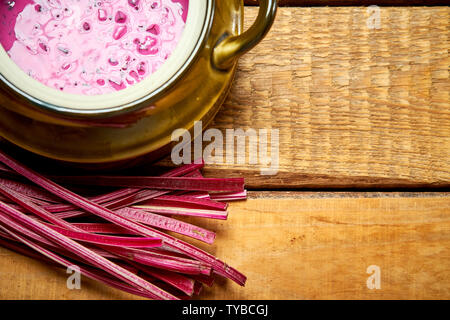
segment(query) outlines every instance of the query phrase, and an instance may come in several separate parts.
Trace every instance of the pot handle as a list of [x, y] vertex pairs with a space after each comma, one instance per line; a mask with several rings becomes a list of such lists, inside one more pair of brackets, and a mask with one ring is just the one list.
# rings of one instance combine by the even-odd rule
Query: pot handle
[[222, 40], [214, 49], [212, 58], [214, 66], [220, 69], [229, 69], [239, 57], [257, 45], [266, 35], [270, 29], [274, 21], [276, 15], [277, 5], [276, 0], [259, 0], [260, 10], [255, 23], [246, 31], [242, 35], [228, 37]]

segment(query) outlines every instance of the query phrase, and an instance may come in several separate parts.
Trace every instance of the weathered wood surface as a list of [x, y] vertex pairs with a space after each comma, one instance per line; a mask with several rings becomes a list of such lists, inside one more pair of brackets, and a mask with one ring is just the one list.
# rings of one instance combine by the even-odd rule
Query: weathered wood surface
[[[450, 184], [450, 156], [449, 59], [449, 7], [417, 8], [381, 8], [380, 29], [367, 29], [367, 8], [346, 7], [342, 8], [281, 8], [273, 29], [266, 40], [240, 61], [239, 71], [230, 96], [213, 124], [217, 128], [280, 129], [280, 173], [272, 177], [261, 177], [258, 167], [247, 165], [209, 165], [206, 172], [218, 176], [244, 175], [250, 188], [355, 188], [444, 187]], [[229, 221], [198, 221], [201, 225], [217, 231], [217, 243], [207, 249], [247, 274], [249, 279], [246, 289], [222, 280], [212, 289], [206, 289], [201, 297], [205, 299], [372, 299], [449, 299], [450, 293], [450, 193], [426, 193], [282, 192], [252, 192], [250, 201], [231, 204]], [[121, 299], [136, 298], [85, 279], [79, 292], [66, 289], [67, 273], [0, 248], [0, 299]], [[368, 290], [366, 269], [372, 265], [379, 266], [381, 271], [381, 290]], [[255, 17], [258, 8], [246, 8], [248, 26]]]
[[[220, 165], [208, 166], [209, 174], [226, 173], [246, 176], [249, 187], [260, 188], [323, 188], [342, 187], [347, 188], [448, 187], [450, 183], [450, 170], [449, 37], [450, 8], [446, 7], [386, 7], [381, 8], [380, 29], [368, 29], [367, 24], [368, 14], [365, 8], [346, 7], [328, 8], [280, 8], [274, 27], [264, 41], [240, 60], [239, 71], [230, 95], [212, 126], [223, 130], [227, 128], [280, 129], [280, 169], [278, 175], [268, 178], [260, 175], [258, 165]], [[246, 8], [248, 26], [256, 16], [257, 8]]]
[[[246, 287], [242, 288], [229, 281], [219, 280], [214, 288], [205, 290], [200, 298], [207, 299], [389, 299], [449, 299], [450, 292], [450, 194], [368, 193], [263, 193], [251, 193], [249, 201], [231, 204], [229, 220], [225, 222], [211, 221], [199, 221], [202, 225], [216, 231], [218, 235], [216, 245], [206, 248], [245, 273], [249, 279]], [[0, 248], [0, 299], [128, 299], [133, 297], [83, 278], [80, 290], [68, 290], [66, 286], [67, 273]], [[369, 290], [365, 282], [370, 275], [366, 273], [367, 268], [373, 265], [380, 267], [381, 289]]]
[[[439, 5], [444, 6], [449, 4], [445, 1], [439, 0], [277, 0], [278, 6], [346, 6], [367, 6], [371, 5], [388, 6], [432, 6]], [[246, 5], [258, 5], [258, 0], [244, 0]]]

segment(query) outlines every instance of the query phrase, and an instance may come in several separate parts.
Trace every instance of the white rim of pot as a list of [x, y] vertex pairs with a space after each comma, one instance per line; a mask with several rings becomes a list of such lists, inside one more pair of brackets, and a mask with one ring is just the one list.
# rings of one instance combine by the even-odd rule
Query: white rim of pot
[[205, 17], [207, 13], [207, 1], [194, 0], [189, 2], [189, 8], [185, 28], [178, 44], [169, 59], [154, 73], [140, 82], [123, 90], [111, 93], [94, 96], [88, 96], [65, 93], [47, 86], [34, 79], [28, 75], [17, 65], [10, 58], [4, 49], [0, 44], [0, 80], [6, 79], [5, 83], [17, 91], [38, 103], [48, 104], [54, 106], [50, 109], [64, 109], [65, 111], [82, 112], [91, 112], [114, 109], [116, 107], [124, 106], [133, 102], [141, 99], [159, 88], [169, 81], [183, 66], [195, 48], [204, 29]]

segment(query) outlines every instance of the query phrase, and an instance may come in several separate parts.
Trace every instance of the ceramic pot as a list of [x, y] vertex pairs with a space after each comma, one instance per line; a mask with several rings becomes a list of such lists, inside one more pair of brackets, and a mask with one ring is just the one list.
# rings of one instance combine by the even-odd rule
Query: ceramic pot
[[45, 86], [27, 75], [10, 59], [4, 49], [0, 46], [0, 136], [14, 144], [44, 157], [77, 164], [102, 164], [122, 162], [146, 155], [151, 158], [158, 158], [170, 151], [172, 131], [181, 128], [191, 129], [195, 121], [202, 120], [205, 126], [212, 120], [229, 92], [235, 71], [238, 58], [262, 40], [272, 25], [276, 11], [276, 0], [260, 0], [259, 15], [251, 28], [243, 33], [243, 0], [190, 0], [185, 29], [178, 45], [168, 60], [153, 74], [139, 83], [118, 92], [95, 96], [86, 96], [70, 94]]

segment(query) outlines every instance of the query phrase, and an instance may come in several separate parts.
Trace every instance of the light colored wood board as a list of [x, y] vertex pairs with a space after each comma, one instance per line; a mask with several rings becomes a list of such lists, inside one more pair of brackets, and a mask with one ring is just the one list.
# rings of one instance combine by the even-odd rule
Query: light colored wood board
[[[265, 40], [240, 60], [238, 73], [229, 97], [211, 126], [220, 129], [280, 129], [280, 170], [277, 176], [269, 177], [261, 176], [258, 165], [222, 165], [206, 166], [211, 175], [223, 174], [244, 175], [250, 187], [260, 188], [333, 187], [442, 187], [450, 185], [450, 170], [449, 35], [450, 7], [381, 7], [381, 29], [367, 29], [368, 15], [365, 8], [350, 7], [280, 8], [275, 24]], [[246, 8], [246, 25], [250, 24], [256, 16], [257, 8]]]
[[[215, 246], [201, 246], [248, 275], [248, 285], [243, 289], [232, 282], [220, 279], [213, 288], [207, 288], [201, 296], [204, 299], [399, 299], [450, 299], [450, 197], [400, 197], [379, 198], [356, 194], [351, 197], [333, 197], [304, 198], [300, 195], [292, 194], [291, 198], [283, 196], [277, 199], [272, 194], [270, 198], [261, 197], [231, 204], [229, 221], [211, 221], [189, 220], [216, 231], [218, 236]], [[82, 290], [70, 292], [66, 287], [67, 274], [0, 248], [0, 299], [122, 299], [132, 297], [86, 280], [82, 280]], [[365, 284], [369, 275], [365, 272], [370, 265], [379, 265], [381, 272], [381, 290], [369, 290]]]
[[141, 298], [117, 290], [89, 279], [82, 277], [80, 290], [71, 290], [67, 289], [66, 281], [70, 275], [66, 273], [66, 269], [57, 268], [36, 260], [23, 256], [0, 247], [0, 299], [5, 300], [78, 300], [112, 300], [139, 299]]

